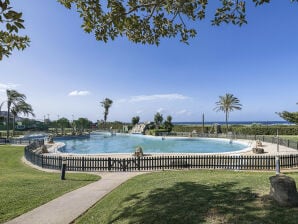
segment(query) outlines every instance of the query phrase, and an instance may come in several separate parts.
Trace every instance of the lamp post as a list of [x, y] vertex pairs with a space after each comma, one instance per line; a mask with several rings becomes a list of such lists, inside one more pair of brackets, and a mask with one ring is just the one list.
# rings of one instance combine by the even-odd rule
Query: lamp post
[[61, 180], [65, 180], [65, 174], [67, 161], [66, 158], [64, 158], [62, 159], [61, 174]]

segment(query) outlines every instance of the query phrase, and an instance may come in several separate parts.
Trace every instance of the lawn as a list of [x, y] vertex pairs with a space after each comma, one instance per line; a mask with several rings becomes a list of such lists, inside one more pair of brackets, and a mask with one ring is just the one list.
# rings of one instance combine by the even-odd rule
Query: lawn
[[21, 158], [23, 155], [24, 147], [4, 146], [0, 146], [0, 223], [4, 222], [18, 216], [68, 192], [93, 182], [99, 179], [99, 177], [95, 175], [83, 174], [74, 174], [66, 173], [66, 180], [62, 181], [61, 182], [59, 173], [48, 173], [36, 170], [22, 163]]
[[[150, 224], [154, 223], [158, 224], [169, 223], [182, 224], [212, 223], [286, 223], [297, 223], [298, 217], [298, 208], [286, 208], [280, 207], [268, 197], [270, 186], [268, 178], [275, 174], [271, 172], [251, 172], [223, 171], [194, 170], [190, 171], [169, 171], [159, 172], [138, 176], [132, 179], [120, 186], [98, 203], [74, 223], [131, 223]], [[290, 173], [291, 176], [298, 182], [298, 173]]]

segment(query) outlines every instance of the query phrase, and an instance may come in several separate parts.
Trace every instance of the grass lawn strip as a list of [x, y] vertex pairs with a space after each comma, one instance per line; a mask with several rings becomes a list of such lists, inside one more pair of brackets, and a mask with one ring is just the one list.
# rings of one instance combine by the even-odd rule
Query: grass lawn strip
[[66, 173], [66, 180], [62, 181], [60, 179], [60, 173], [49, 173], [36, 170], [22, 163], [21, 159], [23, 155], [24, 147], [12, 146], [0, 146], [0, 181], [1, 185], [0, 190], [0, 223], [10, 220], [41, 205], [46, 203], [66, 193], [98, 180], [100, 177], [96, 175]]
[[[286, 208], [280, 207], [266, 196], [269, 194], [270, 184], [268, 178], [275, 174], [271, 172], [253, 172], [192, 170], [190, 171], [167, 171], [148, 174], [135, 177], [122, 185], [116, 189], [100, 201], [86, 213], [75, 222], [78, 223], [146, 223], [150, 224], [155, 223], [185, 223], [189, 224], [202, 223], [285, 223], [297, 223], [298, 217], [298, 208]], [[287, 175], [292, 176], [298, 183], [298, 173], [288, 173]]]

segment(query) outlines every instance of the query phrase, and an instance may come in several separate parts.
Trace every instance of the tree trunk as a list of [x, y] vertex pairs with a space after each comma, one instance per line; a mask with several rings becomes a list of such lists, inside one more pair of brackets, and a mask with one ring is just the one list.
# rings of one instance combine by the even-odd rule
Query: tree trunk
[[228, 112], [226, 112], [226, 133], [228, 133]]
[[7, 141], [9, 137], [9, 130], [10, 116], [10, 102], [7, 102], [7, 109], [8, 107], [7, 116]]
[[12, 135], [14, 138], [15, 130], [15, 116], [13, 116], [13, 128]]

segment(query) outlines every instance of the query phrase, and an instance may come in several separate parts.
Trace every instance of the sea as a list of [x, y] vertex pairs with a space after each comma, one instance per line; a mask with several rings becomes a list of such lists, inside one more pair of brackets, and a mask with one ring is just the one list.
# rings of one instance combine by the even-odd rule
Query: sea
[[[229, 125], [250, 125], [255, 124], [271, 126], [274, 125], [295, 125], [286, 121], [228, 121]], [[178, 125], [190, 125], [188, 126], [195, 125], [202, 125], [202, 122], [173, 122], [173, 124]], [[216, 124], [225, 125], [225, 122], [221, 121], [207, 121], [203, 123], [206, 125], [211, 125]]]

